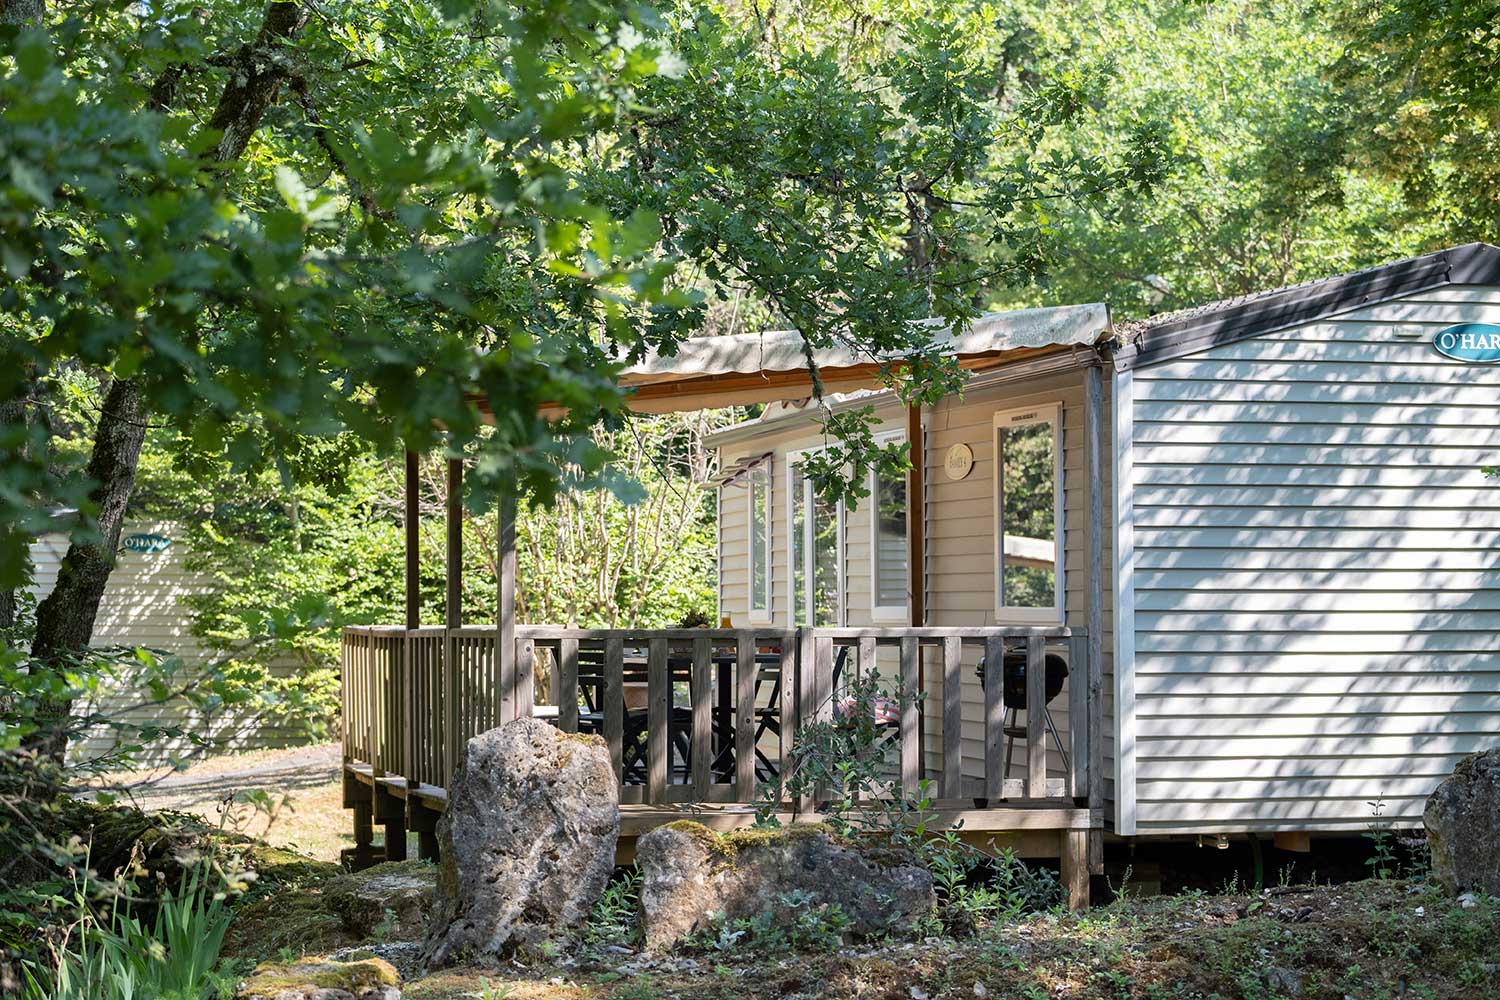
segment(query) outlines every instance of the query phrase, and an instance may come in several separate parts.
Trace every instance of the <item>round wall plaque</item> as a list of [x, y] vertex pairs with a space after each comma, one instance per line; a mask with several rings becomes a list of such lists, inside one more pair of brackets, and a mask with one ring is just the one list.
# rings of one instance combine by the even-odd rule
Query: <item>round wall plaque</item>
[[944, 467], [947, 477], [951, 480], [962, 480], [970, 473], [974, 464], [973, 452], [967, 444], [959, 443], [952, 446], [946, 454]]

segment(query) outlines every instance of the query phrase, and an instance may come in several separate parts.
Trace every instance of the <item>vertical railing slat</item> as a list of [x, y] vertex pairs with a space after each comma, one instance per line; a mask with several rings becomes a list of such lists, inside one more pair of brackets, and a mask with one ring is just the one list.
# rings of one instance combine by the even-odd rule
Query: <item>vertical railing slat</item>
[[458, 694], [460, 670], [458, 659], [458, 639], [452, 635], [451, 630], [445, 630], [442, 670], [443, 675], [445, 732], [444, 747], [444, 786], [448, 786], [458, 764], [459, 752], [460, 723]]
[[561, 639], [554, 663], [557, 673], [557, 682], [555, 686], [558, 709], [559, 726], [565, 732], [577, 732], [579, 722], [579, 643], [577, 639]]
[[516, 718], [531, 718], [534, 713], [535, 691], [535, 641], [529, 637], [516, 640], [516, 689], [515, 708]]
[[[833, 669], [834, 659], [834, 646], [832, 638], [814, 634], [814, 675], [812, 716], [816, 721], [826, 723], [832, 721], [834, 713]], [[819, 783], [816, 789], [816, 796], [819, 801], [825, 801], [830, 793], [830, 785], [825, 781]]]
[[799, 662], [802, 644], [802, 629], [783, 634], [780, 657], [780, 729], [778, 766], [783, 782], [788, 777], [793, 758], [793, 750], [798, 719], [797, 712], [799, 692]]
[[648, 776], [647, 801], [652, 804], [666, 803], [666, 786], [668, 782], [669, 755], [670, 681], [668, 661], [668, 643], [665, 637], [653, 637], [648, 640], [647, 682], [648, 686]]
[[610, 750], [612, 766], [618, 780], [623, 780], [623, 737], [624, 715], [623, 680], [624, 659], [622, 635], [614, 634], [605, 639], [603, 668], [604, 678], [602, 706], [604, 736]]
[[1027, 640], [1026, 692], [1027, 696], [1027, 796], [1033, 798], [1046, 797], [1047, 761], [1044, 727], [1046, 673], [1043, 637], [1032, 635]]
[[1004, 639], [998, 636], [991, 636], [986, 639], [984, 676], [985, 716], [985, 795], [992, 800], [1004, 799], [1004, 782], [1007, 776], [1004, 772]]
[[752, 801], [755, 791], [755, 740], [756, 708], [755, 701], [757, 664], [754, 632], [741, 631], [736, 634], [736, 662], [735, 745], [734, 756], [736, 768], [735, 783], [735, 796], [738, 801]]
[[909, 799], [917, 795], [920, 778], [921, 749], [919, 739], [919, 650], [917, 638], [904, 636], [900, 641], [900, 661], [902, 700], [901, 739], [901, 783], [903, 795]]
[[691, 775], [695, 798], [701, 802], [707, 799], [712, 753], [712, 726], [713, 696], [716, 689], [713, 677], [714, 665], [711, 661], [711, 645], [707, 635], [694, 637], [692, 650], [691, 697], [692, 704]]
[[1087, 694], [1089, 685], [1085, 659], [1087, 655], [1087, 639], [1082, 636], [1073, 636], [1069, 642], [1070, 675], [1067, 684], [1069, 691], [1069, 704], [1068, 721], [1070, 752], [1068, 783], [1068, 794], [1076, 798], [1087, 798], [1090, 778], [1090, 756]]
[[943, 769], [941, 794], [943, 798], [959, 798], [962, 794], [962, 707], [961, 640], [955, 636], [946, 636], [942, 641], [943, 689]]

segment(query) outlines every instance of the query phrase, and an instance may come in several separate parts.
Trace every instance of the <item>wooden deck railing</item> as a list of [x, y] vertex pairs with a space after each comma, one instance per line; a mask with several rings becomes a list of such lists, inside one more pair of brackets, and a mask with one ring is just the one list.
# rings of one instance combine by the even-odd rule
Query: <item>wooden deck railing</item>
[[[343, 630], [343, 744], [346, 763], [369, 768], [373, 778], [398, 777], [414, 790], [444, 787], [468, 738], [513, 718], [537, 713], [567, 731], [594, 731], [606, 740], [626, 803], [753, 802], [758, 778], [783, 770], [799, 724], [831, 717], [844, 680], [876, 669], [890, 686], [929, 695], [901, 700], [898, 762], [891, 784], [911, 796], [925, 777], [938, 800], [1075, 800], [1097, 806], [1101, 741], [1093, 699], [1101, 696], [1100, 664], [1088, 662], [1082, 631], [1058, 627], [715, 629], [575, 629], [547, 626], [517, 626], [513, 668], [501, 672], [494, 627], [356, 627]], [[1026, 722], [1015, 743], [1027, 763], [1023, 777], [1004, 774], [1003, 652], [1023, 648], [1026, 654]], [[1061, 646], [1069, 659], [1067, 767], [1048, 748], [1042, 710], [1046, 704], [1044, 654]], [[982, 753], [966, 767], [962, 710], [965, 688], [976, 695], [973, 664], [984, 654]], [[942, 707], [935, 729], [926, 725], [934, 699]]]

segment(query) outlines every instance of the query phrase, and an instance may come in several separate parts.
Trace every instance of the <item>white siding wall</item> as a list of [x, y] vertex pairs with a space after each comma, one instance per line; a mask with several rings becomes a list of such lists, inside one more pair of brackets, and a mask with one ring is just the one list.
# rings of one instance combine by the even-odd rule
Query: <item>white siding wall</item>
[[[139, 532], [159, 534], [175, 539], [173, 544], [159, 553], [121, 551], [102, 598], [92, 642], [96, 646], [140, 646], [161, 649], [181, 658], [186, 665], [201, 664], [208, 656], [189, 630], [191, 611], [186, 602], [190, 596], [207, 591], [207, 579], [186, 569], [184, 562], [188, 553], [179, 528], [168, 522], [128, 524], [121, 536]], [[142, 704], [149, 698], [141, 692], [112, 691], [96, 704], [80, 706], [80, 710], [96, 710], [120, 721], [184, 726], [195, 729], [200, 735], [224, 740], [224, 749], [251, 749], [285, 745], [296, 740], [297, 734], [265, 723], [246, 724], [244, 720], [223, 713], [208, 721], [188, 713], [180, 703], [158, 706]], [[51, 592], [69, 543], [66, 534], [45, 534], [30, 549], [35, 569], [35, 595], [38, 602]], [[114, 741], [112, 734], [103, 730], [76, 749], [89, 758], [110, 749]], [[188, 741], [163, 740], [152, 746], [149, 760], [165, 759], [169, 753], [188, 750]]]
[[[996, 625], [992, 415], [997, 411], [1054, 401], [1063, 404], [1066, 623], [1080, 629], [1087, 625], [1086, 495], [1082, 372], [1075, 372], [981, 389], [947, 399], [924, 414], [927, 453], [926, 590], [930, 625]], [[789, 625], [785, 452], [818, 444], [817, 429], [804, 425], [725, 446], [721, 455], [721, 468], [750, 455], [774, 451], [773, 586], [776, 623]], [[721, 612], [738, 625], [747, 622], [746, 517], [748, 490], [739, 484], [721, 491]], [[845, 603], [848, 625], [891, 624], [871, 621], [870, 511], [873, 498], [845, 516]], [[973, 672], [978, 650], [967, 650], [963, 670], [964, 757], [966, 777], [983, 778], [983, 693]], [[1104, 618], [1106, 794], [1111, 797], [1113, 764], [1111, 581], [1106, 577]], [[931, 776], [941, 772], [941, 671], [929, 667], [925, 759]], [[942, 467], [947, 450], [958, 442], [969, 444], [976, 464], [962, 481], [949, 481]], [[1066, 747], [1068, 739], [1067, 689], [1050, 706]], [[904, 429], [905, 413], [897, 406], [880, 409], [884, 430]], [[1012, 776], [1024, 775], [1025, 747], [1017, 745]], [[1109, 489], [1108, 457], [1112, 446], [1106, 441], [1106, 497]], [[1060, 759], [1051, 760], [1054, 776], [1062, 776]], [[1106, 523], [1105, 553], [1112, 544]]]
[[1133, 431], [1136, 813], [1138, 832], [1364, 829], [1372, 821], [1370, 801], [1383, 798], [1385, 818], [1418, 826], [1424, 798], [1466, 752], [1500, 743], [1500, 488], [1479, 469], [1500, 460], [1500, 367], [1454, 363], [1430, 347], [1434, 331], [1464, 321], [1500, 322], [1500, 289], [1451, 286], [1137, 370], [1134, 374]]

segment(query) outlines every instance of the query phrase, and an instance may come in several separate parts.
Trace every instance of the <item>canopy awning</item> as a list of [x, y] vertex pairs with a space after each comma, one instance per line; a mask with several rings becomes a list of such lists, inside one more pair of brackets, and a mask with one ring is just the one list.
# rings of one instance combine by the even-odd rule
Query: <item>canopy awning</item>
[[[812, 394], [812, 380], [802, 334], [793, 330], [692, 338], [682, 342], [674, 355], [653, 354], [621, 372], [620, 384], [633, 390], [629, 407], [636, 413], [665, 413], [806, 398]], [[941, 354], [955, 358], [965, 370], [980, 371], [1033, 357], [1096, 343], [1109, 334], [1109, 314], [1103, 302], [1077, 305], [986, 313], [959, 333], [933, 322], [932, 342]], [[814, 348], [811, 359], [827, 393], [882, 386], [881, 371], [885, 365], [901, 363], [899, 354], [884, 357], [839, 347]]]

